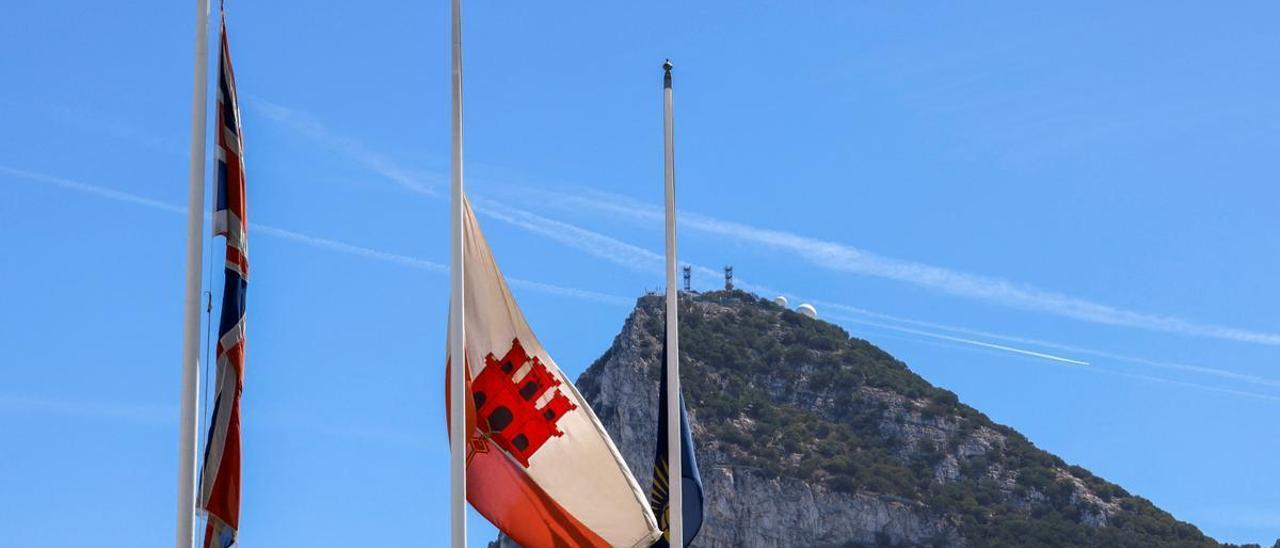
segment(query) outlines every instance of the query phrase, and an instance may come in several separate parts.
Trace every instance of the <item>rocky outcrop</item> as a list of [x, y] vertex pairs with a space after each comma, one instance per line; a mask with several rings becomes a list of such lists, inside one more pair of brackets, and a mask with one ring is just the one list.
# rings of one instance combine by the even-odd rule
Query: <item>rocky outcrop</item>
[[[914, 501], [862, 493], [843, 493], [801, 480], [774, 475], [753, 466], [736, 464], [731, 457], [710, 446], [700, 446], [698, 453], [706, 499], [705, 522], [694, 546], [719, 547], [757, 546], [763, 548], [798, 546], [844, 546], [850, 544], [918, 544], [936, 540], [953, 545], [964, 545], [955, 528]], [[642, 301], [608, 352], [576, 383], [610, 433], [637, 480], [645, 488], [651, 483], [656, 434], [656, 409], [661, 342], [652, 328], [662, 320], [660, 312]], [[711, 434], [704, 428], [695, 403], [688, 409], [695, 440], [708, 440]], [[737, 417], [737, 428], [750, 433], [755, 425], [749, 416]]]
[[[1179, 522], [1141, 498], [1038, 449], [1018, 433], [961, 404], [953, 394], [932, 386], [886, 353], [830, 324], [804, 317], [741, 291], [681, 295], [681, 369], [706, 496], [705, 521], [695, 547], [873, 546], [1103, 546], [1216, 546], [1193, 526]], [[651, 483], [663, 310], [660, 296], [642, 297], [609, 350], [580, 377], [576, 385], [610, 433], [643, 488]], [[512, 546], [502, 540], [490, 546]]]
[[846, 494], [792, 479], [773, 477], [754, 469], [719, 462], [702, 470], [707, 503], [704, 527], [694, 546], [753, 546], [774, 548], [797, 546], [846, 546], [850, 544], [931, 544], [964, 545], [963, 541], [953, 525], [915, 501], [862, 493]]

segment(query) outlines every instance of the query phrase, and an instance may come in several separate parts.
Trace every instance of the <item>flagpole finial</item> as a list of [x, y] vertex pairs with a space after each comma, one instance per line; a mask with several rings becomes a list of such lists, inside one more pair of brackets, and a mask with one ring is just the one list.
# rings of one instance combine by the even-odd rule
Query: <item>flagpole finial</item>
[[668, 73], [672, 70], [673, 66], [669, 58], [664, 61], [663, 67], [664, 71]]

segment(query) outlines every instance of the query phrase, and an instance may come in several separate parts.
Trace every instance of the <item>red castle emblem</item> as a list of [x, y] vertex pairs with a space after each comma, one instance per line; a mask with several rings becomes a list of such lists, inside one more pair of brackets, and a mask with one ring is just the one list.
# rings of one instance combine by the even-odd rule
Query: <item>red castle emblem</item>
[[[516, 338], [512, 347], [500, 360], [491, 353], [485, 357], [485, 366], [471, 385], [477, 416], [486, 435], [527, 468], [531, 457], [550, 438], [564, 435], [555, 425], [564, 414], [577, 408], [557, 387], [561, 384], [536, 357], [529, 357]], [[515, 375], [527, 369], [518, 380]]]

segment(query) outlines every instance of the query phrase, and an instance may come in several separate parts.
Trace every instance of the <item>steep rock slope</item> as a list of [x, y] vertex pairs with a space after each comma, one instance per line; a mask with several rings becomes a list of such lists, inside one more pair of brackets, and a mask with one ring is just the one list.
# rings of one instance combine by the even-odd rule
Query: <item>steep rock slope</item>
[[[959, 402], [953, 393], [932, 386], [887, 353], [831, 324], [810, 319], [741, 291], [681, 294], [681, 358], [682, 376], [706, 492], [706, 520], [696, 547], [869, 546], [1218, 546], [1192, 525], [1178, 521], [1149, 502], [1033, 446], [1024, 436]], [[661, 296], [643, 296], [610, 348], [576, 383], [614, 439], [641, 485], [647, 489], [652, 474], [663, 308]]]

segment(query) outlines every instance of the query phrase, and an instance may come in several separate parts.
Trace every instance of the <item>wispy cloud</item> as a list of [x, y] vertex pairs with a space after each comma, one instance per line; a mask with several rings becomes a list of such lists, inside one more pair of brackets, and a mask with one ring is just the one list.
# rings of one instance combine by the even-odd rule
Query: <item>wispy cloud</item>
[[[665, 258], [655, 252], [579, 226], [549, 218], [483, 198], [474, 198], [470, 201], [476, 211], [491, 218], [547, 238], [571, 248], [577, 249], [631, 270], [657, 274], [663, 271]], [[1088, 362], [1046, 353], [971, 339], [849, 318], [840, 318], [845, 321], [879, 326], [888, 329], [1042, 359], [1074, 365], [1089, 365]], [[763, 294], [773, 294], [772, 289], [747, 282], [738, 281], [738, 285]], [[721, 273], [704, 266], [690, 264], [692, 268], [702, 276], [715, 277]]]
[[[484, 210], [477, 206], [477, 210], [493, 218], [530, 231], [571, 247], [633, 270], [654, 273], [662, 272], [664, 258], [654, 252], [572, 224], [490, 202]], [[1269, 387], [1280, 387], [1280, 381], [1215, 368], [1154, 360], [1028, 338], [1011, 336], [895, 317], [837, 303], [813, 301], [821, 306], [912, 324], [985, 338], [1055, 349], [1077, 354], [1084, 354], [1114, 361], [1209, 375]], [[836, 315], [833, 319], [881, 328], [944, 341], [1072, 365], [1092, 365], [1089, 361], [1031, 349], [896, 325]], [[1223, 393], [1236, 393], [1254, 398], [1277, 399], [1272, 396], [1196, 383], [1107, 370], [1119, 376], [1198, 388]], [[619, 202], [606, 207], [615, 214], [625, 212], [629, 215], [650, 215], [642, 204]], [[779, 292], [766, 286], [739, 280], [738, 286], [760, 294], [771, 295]], [[721, 272], [693, 263], [693, 271], [706, 278], [717, 278]], [[652, 212], [653, 220], [661, 220], [661, 212]], [[682, 227], [690, 223], [682, 216]], [[582, 200], [581, 195], [568, 200]]]
[[165, 202], [103, 187], [83, 183], [69, 179], [14, 168], [0, 165], [0, 173], [33, 182], [45, 184], [132, 204], [175, 213], [185, 213], [187, 208]]
[[1101, 368], [1091, 368], [1090, 370], [1106, 374], [1146, 381], [1185, 387], [1250, 398], [1275, 402], [1280, 402], [1280, 396], [1270, 395], [1224, 387], [1207, 385], [1200, 383], [1171, 379]]
[[1156, 360], [1135, 356], [1026, 337], [1020, 337], [967, 328], [924, 321], [885, 314], [843, 304], [821, 301], [814, 301], [818, 306], [894, 323], [910, 325], [978, 337], [1040, 347], [1096, 357], [1103, 360], [1206, 375], [1272, 388], [1280, 388], [1280, 380], [1253, 375], [1244, 374], [1219, 368], [1168, 361]]
[[[446, 198], [437, 189], [445, 179], [444, 175], [413, 172], [386, 156], [370, 149], [363, 144], [335, 132], [307, 113], [258, 98], [251, 98], [248, 105], [258, 113], [339, 154], [411, 192], [437, 198]], [[541, 216], [482, 196], [471, 195], [471, 204], [477, 213], [580, 250], [632, 270], [650, 272], [663, 265], [663, 257], [650, 251], [580, 227]], [[511, 284], [550, 293], [614, 304], [623, 304], [631, 302], [616, 296], [516, 279], [507, 279]], [[381, 259], [399, 261], [402, 257], [366, 249], [345, 249], [351, 252]], [[432, 262], [428, 265], [409, 265], [434, 269], [445, 268]], [[325, 246], [333, 248], [354, 246], [325, 242]], [[291, 233], [289, 237], [308, 243], [305, 237]]]
[[[480, 197], [473, 197], [471, 201], [473, 208], [482, 215], [527, 231], [633, 271], [653, 274], [656, 280], [662, 280], [665, 272], [665, 257], [648, 249], [628, 243], [604, 234], [562, 221], [545, 217], [537, 214]], [[682, 261], [681, 265], [691, 267], [691, 274], [701, 282], [712, 283], [720, 278], [722, 272], [697, 264]], [[737, 287], [761, 294], [777, 294], [773, 289], [744, 280], [739, 279], [735, 281]]]
[[251, 230], [268, 235], [306, 245], [370, 259], [388, 262], [419, 269], [440, 273], [448, 273], [448, 267], [442, 264], [422, 259], [350, 244], [334, 240], [312, 236], [271, 226], [254, 223], [250, 223]]
[[[680, 227], [792, 254], [815, 266], [840, 272], [877, 277], [912, 284], [960, 297], [1099, 324], [1266, 345], [1280, 345], [1280, 334], [1219, 325], [1171, 316], [1133, 311], [994, 277], [968, 273], [937, 266], [883, 256], [850, 245], [812, 238], [785, 231], [763, 228], [682, 211], [680, 218]], [[587, 207], [612, 216], [655, 222], [663, 217], [661, 210], [655, 206], [637, 202], [628, 198], [599, 192], [562, 193], [545, 191], [558, 197], [554, 202], [563, 207]]]
[[[734, 223], [685, 212], [679, 217], [682, 227], [791, 252], [814, 264], [845, 271], [908, 282], [967, 297], [1099, 323], [1267, 344], [1280, 344], [1280, 335], [1202, 324], [1181, 319], [1137, 313], [1014, 284], [1007, 281], [957, 272], [943, 268], [883, 257], [839, 243], [826, 242], [789, 233]], [[478, 213], [589, 254], [634, 271], [661, 274], [665, 258], [652, 251], [576, 225], [474, 195], [471, 203]], [[548, 203], [564, 209], [585, 208], [602, 212], [613, 218], [628, 218], [651, 223], [661, 222], [664, 213], [657, 207], [621, 196], [584, 188], [566, 192], [523, 186], [506, 188], [512, 192], [534, 197], [529, 203]], [[1272, 387], [1280, 382], [1219, 369], [1157, 361], [1041, 341], [975, 331], [967, 335], [1055, 349], [1129, 363], [1206, 374]], [[962, 344], [1083, 366], [1088, 361], [976, 339], [913, 329], [879, 323], [881, 327]], [[329, 132], [317, 123], [308, 122], [304, 134], [323, 143], [345, 143], [360, 152], [364, 147]], [[373, 170], [388, 176], [406, 171], [382, 157]], [[693, 272], [701, 279], [716, 280], [721, 272], [693, 263]], [[738, 286], [764, 295], [777, 294], [776, 290], [740, 279]], [[310, 120], [309, 116], [273, 105], [293, 119]], [[822, 304], [847, 311], [874, 314], [858, 308], [831, 303]], [[848, 320], [868, 324], [867, 320]], [[922, 322], [927, 327], [941, 327]]]
[[[664, 258], [654, 252], [590, 230], [483, 199], [477, 199], [472, 202], [477, 211], [503, 222], [519, 227], [633, 270], [656, 273], [663, 268]], [[448, 272], [445, 265], [421, 259], [299, 233], [267, 225], [255, 224], [251, 227], [257, 232], [319, 248], [441, 273]], [[131, 194], [60, 178], [0, 166], [1, 172], [100, 196], [172, 212], [185, 213], [185, 208]], [[613, 304], [625, 304], [630, 302], [620, 297], [582, 290], [516, 279], [511, 279], [512, 284], [548, 293]], [[939, 338], [1063, 362], [1084, 365], [1086, 362], [1001, 345], [901, 328], [915, 334]], [[701, 275], [714, 277], [719, 273], [707, 267], [694, 265]], [[760, 286], [751, 286], [768, 294], [770, 289]], [[854, 323], [862, 320], [847, 319]]]
[[[0, 406], [12, 409], [157, 422], [167, 421], [173, 410], [162, 406], [102, 404], [13, 396], [0, 396]], [[251, 227], [257, 232], [313, 247], [438, 273], [448, 272], [444, 264], [304, 234], [268, 225], [255, 224]], [[172, 213], [186, 213], [183, 207], [129, 193], [67, 179], [0, 165], [0, 173], [17, 178]], [[835, 315], [840, 320], [871, 325], [940, 341], [1073, 365], [1088, 365], [1085, 361], [995, 343]], [[657, 253], [596, 233], [584, 234], [589, 240], [602, 242], [601, 246], [582, 248], [606, 256], [619, 265], [652, 271], [662, 265], [653, 263]], [[612, 295], [525, 280], [508, 278], [510, 284], [546, 293], [614, 305], [627, 305], [631, 300]], [[1188, 387], [1257, 399], [1280, 401], [1280, 397], [1196, 383], [1091, 367], [1087, 370], [1134, 379]], [[585, 236], [572, 230], [578, 227], [522, 212], [511, 217], [542, 230], [560, 228], [578, 236]], [[1056, 344], [995, 334], [974, 332], [994, 339], [1035, 342], [1048, 347]], [[1184, 366], [1194, 371], [1210, 372], [1248, 379], [1253, 377], [1208, 368]], [[854, 307], [832, 303], [822, 303], [841, 310], [868, 312]], [[719, 274], [711, 269], [695, 265], [695, 270], [707, 275]], [[771, 289], [753, 284], [752, 289], [771, 295]], [[1061, 345], [1056, 345], [1083, 353], [1103, 353]], [[607, 254], [601, 249], [613, 249]], [[905, 322], [916, 321], [896, 318]]]
[[[1056, 356], [1052, 357], [1020, 351], [1021, 349], [991, 345], [978, 341], [952, 337], [940, 334], [902, 328], [889, 325], [848, 319], [836, 316], [836, 320], [882, 328], [894, 332], [905, 333], [905, 335], [897, 335], [890, 333], [877, 334], [881, 338], [901, 340], [913, 343], [998, 354], [1004, 352], [1009, 352], [1027, 359], [1048, 359], [1055, 362]], [[1280, 402], [1280, 397], [1276, 395], [1207, 384], [1166, 378], [1099, 367], [1078, 368], [1083, 371], [1142, 381], [1182, 387], [1203, 391], [1271, 402]], [[1068, 367], [1076, 364], [1068, 363]]]
[[582, 289], [554, 285], [517, 278], [507, 278], [507, 282], [513, 286], [526, 288], [544, 293], [574, 298], [581, 300], [592, 301], [611, 305], [630, 306], [635, 302], [633, 299]]
[[444, 183], [438, 175], [413, 171], [405, 168], [383, 154], [368, 148], [364, 145], [332, 131], [307, 113], [272, 103], [258, 97], [249, 97], [247, 103], [254, 111], [263, 116], [308, 137], [356, 162], [366, 168], [385, 177], [389, 180], [410, 191], [431, 196], [439, 196], [437, 189]]
[[[312, 247], [437, 273], [448, 273], [446, 265], [423, 259], [352, 244], [336, 240], [318, 237], [259, 223], [250, 223], [251, 231]], [[61, 188], [172, 213], [185, 214], [187, 208], [165, 202], [99, 186], [49, 175], [42, 174], [0, 165], [0, 173], [20, 179]], [[550, 294], [615, 305], [628, 305], [633, 301], [621, 297], [577, 288], [572, 288], [516, 278], [507, 278], [511, 285]]]
[[551, 219], [480, 197], [473, 197], [471, 203], [476, 212], [505, 223], [552, 240], [572, 248], [578, 249], [628, 269], [645, 272], [660, 272], [663, 267], [665, 258], [657, 253], [575, 225]]
[[846, 322], [876, 327], [942, 340], [1022, 355], [1066, 364], [1088, 366], [1089, 362], [1041, 352], [967, 338], [909, 328], [871, 321], [835, 315], [827, 315], [835, 319]]

